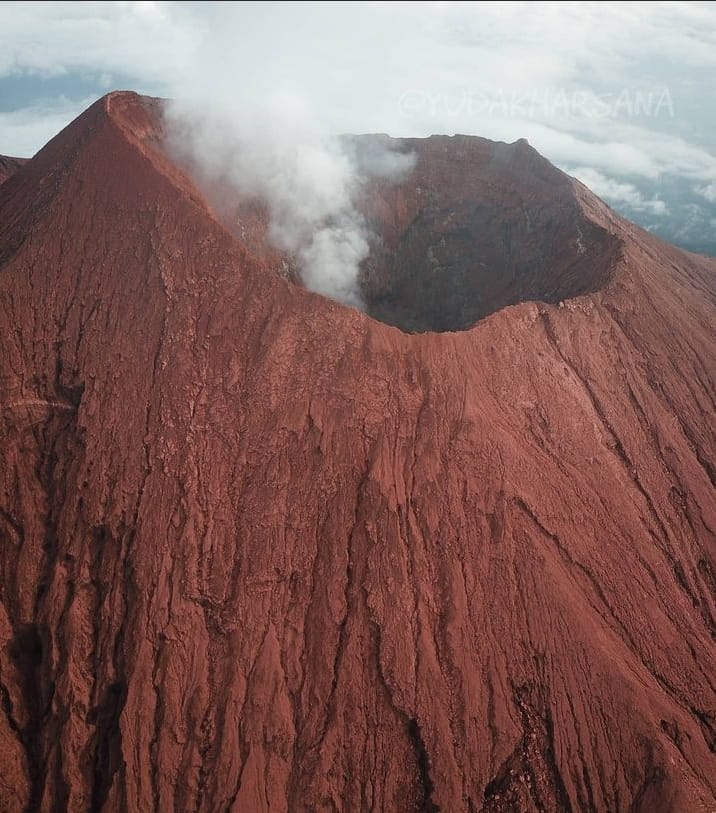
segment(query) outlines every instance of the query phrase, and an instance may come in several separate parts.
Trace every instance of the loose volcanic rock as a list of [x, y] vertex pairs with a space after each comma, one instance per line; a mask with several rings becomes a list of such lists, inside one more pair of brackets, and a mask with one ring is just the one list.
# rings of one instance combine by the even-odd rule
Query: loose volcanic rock
[[250, 241], [225, 227], [190, 178], [162, 148], [161, 102], [118, 92], [95, 103], [0, 189], [0, 811], [391, 811], [707, 813], [716, 802], [716, 262], [675, 249], [616, 216], [581, 185], [554, 169], [522, 141], [510, 146], [461, 136], [404, 142], [416, 155], [415, 170], [394, 185], [374, 180], [359, 203], [376, 236], [363, 272], [369, 316], [308, 292], [282, 274], [277, 253], [261, 247], [261, 210], [252, 212]]

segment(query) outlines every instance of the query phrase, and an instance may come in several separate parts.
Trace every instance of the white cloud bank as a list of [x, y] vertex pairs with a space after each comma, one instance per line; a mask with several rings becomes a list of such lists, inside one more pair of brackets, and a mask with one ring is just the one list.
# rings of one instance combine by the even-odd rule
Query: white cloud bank
[[669, 212], [668, 207], [664, 201], [656, 197], [647, 200], [633, 184], [617, 181], [590, 167], [578, 167], [567, 171], [587, 186], [597, 195], [609, 203], [625, 206], [636, 212], [644, 212], [659, 216], [666, 216]]

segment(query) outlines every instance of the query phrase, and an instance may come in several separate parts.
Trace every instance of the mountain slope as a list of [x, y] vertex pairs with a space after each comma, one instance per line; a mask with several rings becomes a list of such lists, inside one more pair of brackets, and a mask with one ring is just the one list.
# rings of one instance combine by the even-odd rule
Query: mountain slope
[[[555, 243], [573, 297], [543, 303], [519, 300], [538, 288], [514, 289], [468, 331], [411, 334], [303, 290], [276, 275], [270, 252], [250, 250], [220, 224], [190, 178], [162, 152], [160, 103], [130, 94], [109, 94], [60, 134], [0, 190], [0, 451], [0, 810], [404, 811], [711, 811], [716, 803], [716, 266], [671, 247], [621, 220], [575, 181], [528, 185], [544, 169], [528, 148], [517, 147], [523, 200], [567, 215], [553, 234], [586, 221], [604, 250], [586, 282], [570, 259], [579, 243]], [[423, 308], [398, 290], [424, 245], [398, 239], [417, 217], [434, 229], [458, 182], [447, 162], [436, 170], [433, 139], [411, 144], [419, 159], [413, 175], [395, 190], [369, 189], [363, 206], [384, 237], [369, 278], [381, 318]], [[448, 152], [460, 145], [475, 182], [459, 206], [491, 179], [484, 168], [506, 146], [472, 140], [439, 143]], [[414, 189], [431, 182], [440, 205], [425, 211]], [[518, 205], [497, 187], [490, 194], [505, 209]]]
[[26, 159], [4, 156], [0, 155], [0, 185], [18, 170], [26, 161]]

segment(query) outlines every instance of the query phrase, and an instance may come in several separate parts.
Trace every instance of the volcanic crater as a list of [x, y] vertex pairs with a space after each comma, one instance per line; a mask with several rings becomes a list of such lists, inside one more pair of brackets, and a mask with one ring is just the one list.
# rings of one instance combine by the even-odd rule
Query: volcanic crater
[[[428, 138], [396, 139], [380, 134], [345, 137], [359, 167], [369, 166], [376, 153], [413, 156], [414, 164], [401, 177], [388, 179], [365, 173], [354, 201], [369, 240], [370, 254], [362, 263], [358, 283], [368, 316], [409, 333], [465, 331], [497, 310], [526, 301], [556, 303], [601, 290], [611, 278], [622, 240], [588, 215], [578, 197], [579, 184], [542, 157], [523, 139], [511, 144], [470, 136], [433, 136]], [[236, 199], [237, 190], [200, 180], [224, 225], [242, 243], [263, 256], [289, 282], [304, 288], [296, 259], [272, 247], [268, 234], [270, 214], [267, 204], [259, 199]], [[197, 172], [188, 166], [190, 176]]]
[[[525, 140], [509, 144], [462, 136], [435, 136], [425, 139], [384, 140], [389, 148], [416, 154], [415, 168], [398, 184], [372, 179], [365, 186], [358, 204], [374, 237], [371, 254], [364, 264], [360, 281], [369, 316], [410, 332], [466, 331], [481, 319], [506, 306], [533, 300], [552, 303], [600, 290], [611, 277], [620, 240], [588, 218], [578, 202], [573, 181], [538, 154]], [[376, 136], [355, 139], [367, 147]]]

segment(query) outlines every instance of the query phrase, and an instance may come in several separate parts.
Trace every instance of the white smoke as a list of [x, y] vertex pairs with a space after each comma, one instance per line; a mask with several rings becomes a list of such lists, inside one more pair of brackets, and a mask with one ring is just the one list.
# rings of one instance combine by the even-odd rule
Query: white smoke
[[227, 112], [201, 104], [178, 101], [168, 106], [167, 119], [172, 147], [192, 163], [207, 180], [228, 184], [235, 190], [238, 200], [258, 199], [267, 207], [270, 219], [269, 238], [273, 245], [293, 257], [305, 287], [348, 305], [362, 309], [364, 305], [359, 284], [360, 265], [368, 257], [371, 235], [354, 202], [363, 181], [371, 175], [394, 179], [411, 168], [413, 156], [390, 151], [386, 144], [372, 145], [366, 161], [359, 158], [354, 145], [344, 139], [325, 135], [313, 126], [307, 111], [291, 99], [284, 98]]

